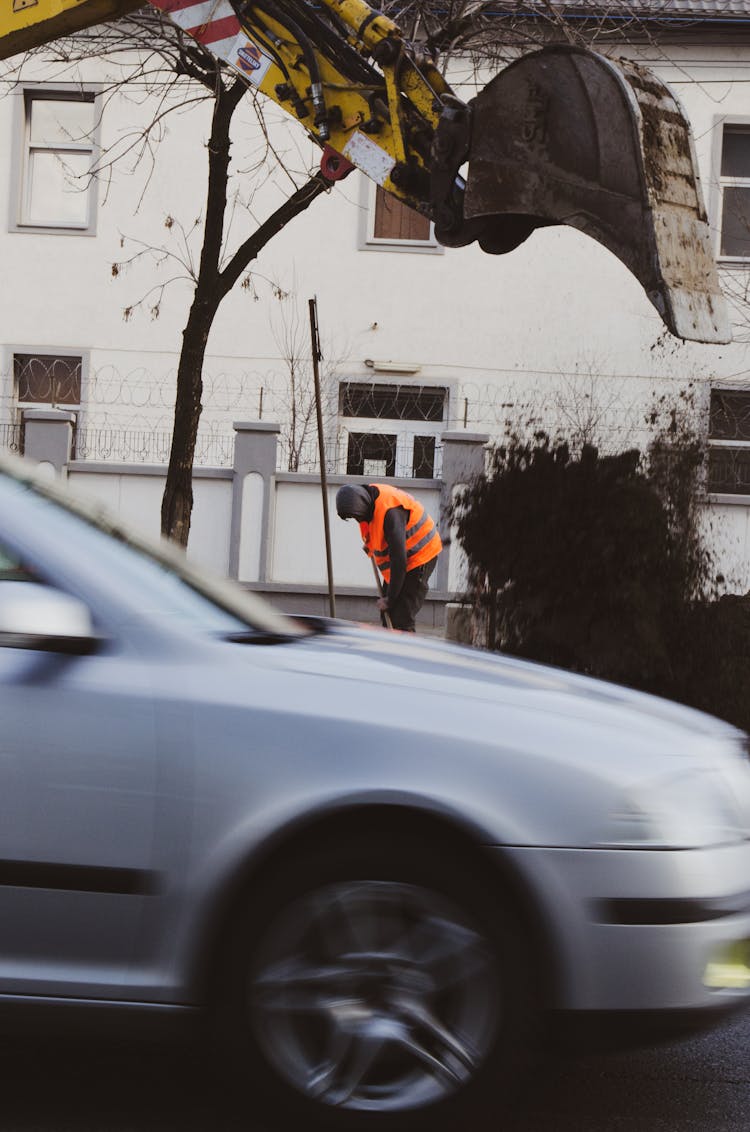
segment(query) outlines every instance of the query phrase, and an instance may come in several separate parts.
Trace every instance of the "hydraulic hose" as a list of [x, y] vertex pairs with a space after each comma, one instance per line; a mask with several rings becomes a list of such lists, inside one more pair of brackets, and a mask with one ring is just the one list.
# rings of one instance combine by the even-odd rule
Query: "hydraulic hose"
[[253, 5], [265, 12], [281, 25], [287, 28], [300, 47], [311, 79], [310, 95], [315, 113], [314, 120], [321, 141], [327, 141], [330, 136], [327, 108], [316, 54], [308, 37], [297, 22], [288, 14], [286, 7], [275, 3], [275, 0], [262, 0], [261, 4]]

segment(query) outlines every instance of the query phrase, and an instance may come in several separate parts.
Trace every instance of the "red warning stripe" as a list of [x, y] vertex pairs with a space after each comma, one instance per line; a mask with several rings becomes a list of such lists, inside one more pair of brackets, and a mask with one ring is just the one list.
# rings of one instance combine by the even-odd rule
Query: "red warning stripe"
[[186, 29], [197, 41], [203, 44], [209, 44], [235, 36], [240, 32], [240, 24], [236, 17], [232, 15], [221, 19], [215, 20], [207, 24], [200, 24]]

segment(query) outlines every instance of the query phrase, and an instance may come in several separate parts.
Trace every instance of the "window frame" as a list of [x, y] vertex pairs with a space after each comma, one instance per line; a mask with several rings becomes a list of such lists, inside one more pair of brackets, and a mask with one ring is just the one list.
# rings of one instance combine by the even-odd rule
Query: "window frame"
[[[746, 256], [736, 256], [723, 254], [721, 250], [722, 243], [725, 188], [746, 188], [750, 191], [750, 178], [724, 177], [721, 172], [724, 149], [724, 134], [726, 128], [739, 127], [745, 129], [750, 137], [750, 116], [734, 115], [727, 115], [715, 118], [712, 164], [715, 175], [712, 179], [713, 197], [712, 215], [714, 219], [715, 243], [715, 258], [720, 265], [728, 267], [736, 266], [742, 268], [750, 267], [750, 247]], [[750, 246], [750, 230], [747, 238]]]
[[[73, 414], [72, 452], [75, 453], [77, 432], [83, 422], [89, 377], [90, 351], [82, 348], [76, 349], [65, 347], [13, 344], [6, 347], [4, 372], [8, 373], [11, 386], [8, 401], [12, 416], [11, 422], [18, 430], [19, 451], [23, 453], [24, 443], [24, 414], [31, 410], [58, 410]], [[72, 358], [80, 360], [81, 368], [80, 397], [78, 404], [68, 403], [55, 405], [51, 402], [24, 400], [20, 399], [17, 394], [15, 375], [15, 359], [17, 355], [52, 356], [59, 358]]]
[[[349, 436], [359, 434], [395, 437], [395, 475], [383, 477], [400, 480], [428, 478], [433, 480], [440, 479], [442, 470], [442, 454], [441, 437], [448, 427], [453, 393], [451, 385], [447, 382], [418, 380], [414, 381], [379, 379], [351, 376], [340, 378], [338, 384], [338, 463], [342, 474], [368, 474], [348, 472]], [[444, 390], [443, 415], [440, 421], [421, 420], [416, 417], [393, 418], [385, 417], [344, 416], [341, 411], [343, 387], [349, 385], [361, 385], [367, 387], [381, 385], [396, 389], [404, 387], [438, 389]], [[435, 443], [432, 477], [415, 477], [413, 473], [415, 452], [415, 441], [419, 437], [434, 437]]]
[[[27, 409], [58, 409], [75, 413], [78, 419], [85, 401], [85, 393], [88, 382], [89, 351], [81, 348], [75, 349], [50, 346], [23, 346], [15, 344], [7, 348], [8, 361], [7, 370], [13, 384], [11, 399], [17, 412]], [[26, 400], [18, 396], [15, 379], [15, 358], [20, 355], [26, 355], [40, 357], [52, 357], [62, 359], [75, 359], [81, 362], [80, 396], [78, 403], [68, 402], [55, 405], [52, 401]]]
[[381, 186], [361, 173], [360, 182], [360, 223], [359, 244], [360, 250], [379, 250], [411, 253], [416, 254], [444, 254], [445, 248], [437, 242], [434, 233], [434, 224], [430, 223], [430, 237], [426, 240], [411, 240], [377, 237], [374, 232], [376, 200], [377, 189]]
[[91, 140], [84, 144], [71, 141], [69, 145], [33, 148], [69, 153], [82, 152], [90, 154], [92, 165], [101, 151], [100, 138], [100, 84], [50, 83], [21, 83], [15, 94], [15, 103], [13, 179], [10, 204], [9, 232], [78, 236], [95, 236], [97, 226], [99, 190], [97, 177], [93, 177], [81, 192], [86, 194], [86, 222], [67, 222], [63, 220], [38, 221], [26, 218], [27, 196], [29, 172], [31, 105], [34, 101], [52, 101], [87, 102], [93, 105], [93, 124]]
[[740, 451], [747, 454], [750, 459], [750, 438], [746, 440], [726, 438], [713, 437], [711, 431], [711, 412], [714, 394], [746, 394], [748, 402], [748, 411], [750, 415], [750, 387], [741, 387], [717, 382], [710, 387], [709, 406], [709, 415], [707, 431], [708, 465], [706, 470], [708, 495], [710, 499], [716, 502], [746, 505], [750, 505], [750, 484], [747, 491], [729, 491], [718, 488], [713, 488], [710, 481], [711, 457], [712, 452], [721, 451]]

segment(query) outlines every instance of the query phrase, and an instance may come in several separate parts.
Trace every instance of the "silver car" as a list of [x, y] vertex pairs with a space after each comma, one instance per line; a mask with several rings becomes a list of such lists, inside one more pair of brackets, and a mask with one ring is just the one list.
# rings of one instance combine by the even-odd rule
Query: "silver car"
[[285, 1127], [401, 1129], [490, 1123], [548, 1034], [642, 1041], [704, 1023], [747, 1000], [750, 984], [750, 772], [744, 735], [705, 715], [601, 682], [415, 637], [334, 622], [309, 623], [281, 616], [231, 584], [207, 579], [171, 550], [149, 547], [17, 462], [0, 464], [0, 1006], [90, 1012], [96, 1023], [201, 1019], [245, 1087], [248, 1105]]

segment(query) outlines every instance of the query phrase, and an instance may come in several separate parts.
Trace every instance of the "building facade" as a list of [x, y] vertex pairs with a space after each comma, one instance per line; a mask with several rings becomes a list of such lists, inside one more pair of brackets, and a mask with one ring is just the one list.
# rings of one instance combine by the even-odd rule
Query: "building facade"
[[[438, 246], [428, 221], [399, 206], [357, 172], [340, 182], [271, 240], [221, 306], [209, 338], [196, 468], [196, 508], [188, 553], [216, 569], [234, 574], [287, 606], [325, 612], [326, 578], [320, 507], [307, 487], [319, 468], [310, 361], [308, 301], [316, 297], [324, 358], [321, 367], [327, 468], [334, 486], [348, 477], [393, 478], [421, 493], [438, 518], [456, 476], [454, 437], [465, 435], [461, 459], [485, 436], [499, 440], [507, 430], [546, 428], [611, 449], [648, 444], [652, 421], [679, 405], [709, 442], [710, 529], [729, 588], [750, 589], [750, 314], [748, 286], [750, 257], [750, 2], [683, 3], [643, 5], [649, 18], [619, 37], [612, 17], [596, 44], [614, 55], [626, 51], [655, 70], [679, 96], [690, 118], [724, 288], [732, 308], [736, 339], [727, 347], [688, 345], [669, 336], [636, 280], [609, 252], [570, 228], [545, 228], [505, 257]], [[130, 57], [99, 58], [95, 51], [73, 63], [50, 55], [4, 63], [0, 140], [9, 160], [0, 184], [0, 249], [4, 283], [0, 317], [0, 447], [31, 451], [49, 425], [70, 444], [62, 467], [82, 488], [120, 509], [151, 533], [158, 532], [160, 487], [170, 443], [178, 353], [192, 295], [204, 216], [211, 102], [182, 82], [165, 89]], [[232, 189], [224, 228], [228, 254], [279, 206], [317, 161], [303, 128], [267, 106], [260, 121], [249, 97], [233, 120]], [[334, 558], [354, 611], [373, 585], [349, 547], [352, 531], [337, 531]], [[246, 469], [244, 504], [237, 504], [237, 439], [251, 434], [265, 443], [262, 476]], [[441, 603], [461, 587], [456, 554], [437, 583]], [[466, 98], [480, 81], [468, 65], [455, 65], [453, 82]], [[275, 448], [273, 475], [266, 474], [269, 440]], [[582, 7], [561, 4], [572, 21]], [[302, 538], [281, 537], [293, 527]]]

